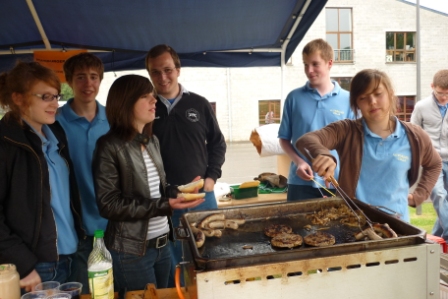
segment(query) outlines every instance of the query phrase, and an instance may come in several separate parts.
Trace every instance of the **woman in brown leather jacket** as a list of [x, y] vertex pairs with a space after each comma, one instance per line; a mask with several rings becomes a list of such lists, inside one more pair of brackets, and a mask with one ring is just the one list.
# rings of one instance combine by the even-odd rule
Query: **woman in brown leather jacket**
[[[410, 123], [401, 121], [395, 115], [397, 98], [394, 93], [390, 79], [385, 73], [377, 70], [366, 69], [355, 75], [351, 82], [350, 89], [350, 105], [355, 114], [361, 113], [362, 117], [356, 120], [345, 120], [332, 123], [320, 130], [308, 133], [297, 140], [296, 148], [306, 155], [308, 150], [311, 156], [313, 169], [326, 180], [333, 176], [337, 160], [331, 155], [329, 150], [336, 149], [340, 159], [340, 170], [339, 183], [342, 189], [351, 197], [373, 205], [384, 206], [399, 213], [404, 221], [410, 221], [407, 205], [415, 207], [428, 198], [436, 182], [442, 167], [440, 156], [433, 147], [430, 139], [426, 132], [419, 127]], [[422, 174], [414, 191], [409, 194], [409, 188], [418, 181], [420, 165], [422, 169]], [[304, 179], [313, 179], [311, 173]]]
[[151, 124], [155, 117], [155, 99], [153, 86], [147, 78], [136, 75], [126, 75], [117, 79], [110, 88], [106, 105], [106, 113], [110, 126], [110, 131], [98, 140], [93, 162], [93, 169], [97, 202], [101, 216], [109, 220], [105, 234], [105, 242], [112, 255], [115, 290], [120, 292], [143, 289], [147, 283], [154, 283], [159, 288], [166, 288], [171, 262], [168, 240], [173, 240], [173, 229], [170, 217], [174, 209], [182, 209], [194, 207], [202, 203], [204, 199], [189, 201], [177, 197], [177, 187], [167, 185], [157, 138], [152, 133]]

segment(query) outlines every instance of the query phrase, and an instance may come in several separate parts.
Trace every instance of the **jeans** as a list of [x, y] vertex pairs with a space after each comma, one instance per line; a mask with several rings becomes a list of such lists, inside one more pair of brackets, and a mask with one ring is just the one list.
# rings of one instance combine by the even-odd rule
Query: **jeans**
[[436, 184], [433, 189], [430, 197], [438, 217], [434, 225], [432, 233], [433, 235], [441, 237], [448, 242], [448, 200], [447, 196], [448, 184], [448, 162], [443, 161], [442, 166], [442, 170], [440, 174]]
[[113, 261], [113, 270], [115, 291], [124, 294], [128, 291], [139, 290], [144, 290], [147, 283], [151, 283], [155, 284], [157, 288], [166, 288], [168, 283], [168, 278], [171, 266], [170, 251], [167, 243], [167, 245], [161, 248], [147, 248], [144, 256], [141, 256], [110, 250]]
[[88, 279], [87, 264], [88, 258], [90, 254], [93, 249], [93, 236], [87, 236], [86, 239], [80, 239], [78, 245], [77, 251], [74, 255], [72, 266], [72, 272], [69, 278], [69, 281], [74, 281], [82, 283], [83, 287], [82, 290], [82, 294], [89, 294], [89, 286]]
[[42, 282], [49, 281], [57, 281], [61, 283], [61, 284], [67, 282], [69, 277], [71, 273], [72, 261], [74, 255], [59, 255], [59, 261], [55, 262], [39, 262], [35, 265], [35, 269], [40, 277]]
[[[213, 190], [207, 193], [206, 191], [205, 202], [198, 206], [194, 208], [185, 209], [181, 210], [174, 210], [171, 219], [175, 228], [180, 225], [180, 219], [183, 214], [187, 212], [196, 211], [209, 210], [213, 210], [218, 208], [216, 198]], [[171, 269], [169, 277], [168, 287], [172, 288], [175, 287], [175, 283], [174, 279], [175, 269], [176, 265], [183, 261], [182, 245], [182, 241], [176, 240], [173, 242], [169, 242], [169, 245], [171, 253]], [[184, 286], [183, 271], [181, 271], [181, 285]]]
[[[287, 198], [287, 202], [294, 202], [307, 199], [322, 198], [323, 198], [323, 196], [331, 197], [332, 195], [328, 193], [328, 192], [321, 188], [315, 188], [311, 186], [303, 185], [298, 185], [288, 184]], [[337, 192], [333, 189], [327, 189], [330, 190], [334, 195]]]

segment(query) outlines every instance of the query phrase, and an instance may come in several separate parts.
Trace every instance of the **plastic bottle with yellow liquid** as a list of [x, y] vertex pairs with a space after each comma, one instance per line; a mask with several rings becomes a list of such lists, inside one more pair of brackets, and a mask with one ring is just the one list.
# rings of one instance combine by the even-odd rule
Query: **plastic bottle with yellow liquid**
[[94, 237], [93, 249], [88, 258], [88, 269], [89, 287], [92, 299], [114, 299], [113, 273], [112, 268], [112, 259], [110, 253], [107, 249], [104, 242], [104, 234], [103, 230], [95, 230]]

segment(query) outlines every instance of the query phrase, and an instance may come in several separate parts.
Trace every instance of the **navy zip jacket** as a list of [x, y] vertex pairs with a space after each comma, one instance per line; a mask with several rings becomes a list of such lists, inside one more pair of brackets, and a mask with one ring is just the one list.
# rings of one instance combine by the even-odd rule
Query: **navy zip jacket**
[[158, 138], [160, 142], [161, 154], [168, 183], [174, 185], [182, 185], [190, 182], [197, 176], [204, 178], [210, 177], [215, 181], [221, 177], [221, 168], [225, 159], [226, 145], [224, 137], [220, 129], [213, 111], [209, 102], [203, 97], [191, 92], [184, 92], [181, 99], [172, 108], [169, 114], [166, 106], [159, 98], [156, 104], [156, 118], [153, 123], [153, 132]]
[[[13, 120], [6, 121], [4, 117], [0, 122], [0, 264], [7, 263], [14, 263], [22, 279], [33, 270], [37, 262], [54, 262], [58, 260], [57, 237], [56, 225], [50, 203], [51, 199], [48, 168], [42, 149], [41, 138], [25, 123], [21, 126]], [[71, 209], [74, 217], [76, 230], [80, 239], [85, 237], [85, 233], [81, 225], [81, 203], [73, 171], [70, 171], [70, 187]], [[73, 169], [68, 150], [65, 133], [59, 123], [55, 123], [49, 126], [59, 142], [59, 151], [61, 155], [67, 162], [70, 170]]]

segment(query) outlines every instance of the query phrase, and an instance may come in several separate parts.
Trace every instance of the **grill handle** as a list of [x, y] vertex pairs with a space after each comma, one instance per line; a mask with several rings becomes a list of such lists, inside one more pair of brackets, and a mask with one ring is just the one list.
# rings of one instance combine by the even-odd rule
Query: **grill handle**
[[175, 235], [176, 239], [183, 240], [188, 240], [190, 237], [189, 231], [183, 227], [181, 226], [174, 228]]

